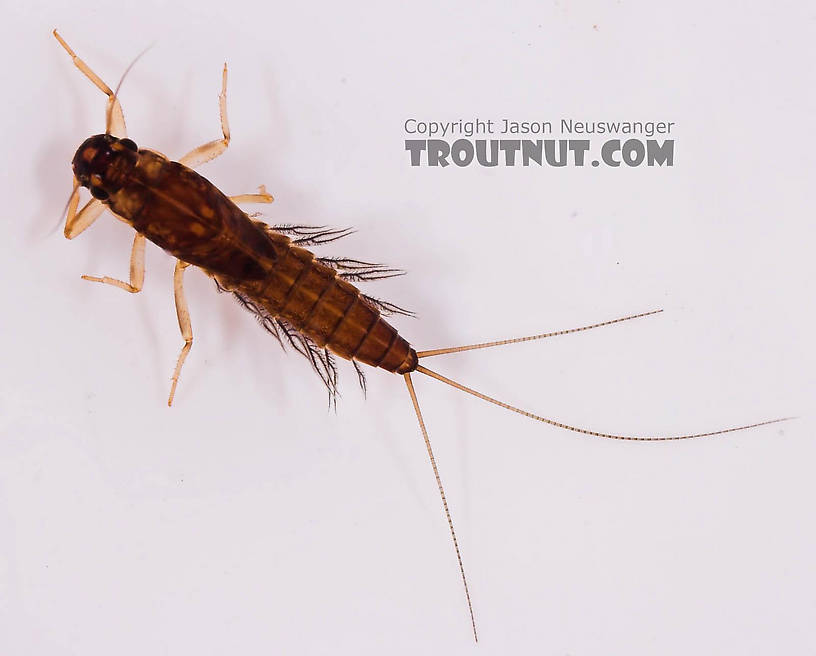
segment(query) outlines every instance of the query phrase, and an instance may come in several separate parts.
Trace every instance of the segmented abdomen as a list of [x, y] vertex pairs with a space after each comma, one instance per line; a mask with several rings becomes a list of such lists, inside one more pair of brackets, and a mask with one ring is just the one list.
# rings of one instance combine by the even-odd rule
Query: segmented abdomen
[[251, 300], [272, 317], [281, 319], [321, 348], [326, 348], [339, 356], [398, 373], [413, 371], [417, 365], [416, 351], [380, 315], [379, 309], [369, 302], [353, 284], [338, 277], [336, 270], [317, 261], [311, 252], [292, 244], [290, 238], [262, 223], [254, 221], [205, 178], [184, 166], [153, 152], [142, 150], [123, 187], [107, 201], [111, 209], [152, 241], [182, 260], [200, 267], [216, 278], [220, 286]]
[[416, 352], [381, 315], [379, 310], [366, 300], [355, 286], [339, 277], [334, 269], [318, 262], [310, 251], [290, 244], [288, 237], [269, 231], [269, 238], [275, 242], [275, 249], [279, 255], [264, 279], [255, 281], [238, 281], [216, 276], [222, 286], [246, 296], [265, 309], [269, 314], [283, 319], [322, 348], [327, 348], [337, 355], [400, 374], [412, 371], [418, 366]]

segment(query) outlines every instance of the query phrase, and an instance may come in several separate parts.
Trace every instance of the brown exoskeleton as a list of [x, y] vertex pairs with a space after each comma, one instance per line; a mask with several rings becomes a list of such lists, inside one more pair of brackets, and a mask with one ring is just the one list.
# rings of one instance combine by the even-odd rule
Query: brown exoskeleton
[[[284, 340], [309, 359], [333, 398], [337, 389], [337, 371], [333, 354], [352, 362], [364, 387], [364, 377], [360, 363], [404, 376], [422, 432], [454, 544], [475, 639], [476, 628], [462, 560], [446, 498], [412, 382], [411, 372], [422, 373], [498, 406], [560, 428], [597, 437], [642, 441], [680, 440], [726, 433], [783, 421], [779, 419], [699, 434], [646, 437], [625, 436], [583, 429], [529, 413], [457, 383], [419, 364], [422, 358], [573, 333], [654, 314], [660, 309], [578, 328], [508, 340], [417, 352], [382, 315], [407, 311], [364, 294], [352, 283], [401, 275], [401, 271], [355, 259], [318, 257], [303, 247], [328, 242], [344, 236], [348, 231], [287, 225], [272, 227], [251, 218], [237, 206], [239, 202], [270, 203], [273, 199], [262, 186], [258, 193], [229, 197], [192, 169], [224, 153], [231, 139], [226, 111], [227, 68], [225, 64], [219, 101], [222, 137], [198, 147], [175, 162], [152, 150], [140, 148], [127, 136], [122, 110], [116, 95], [71, 49], [55, 30], [54, 34], [80, 71], [108, 96], [106, 130], [83, 141], [73, 158], [74, 188], [69, 201], [64, 233], [70, 240], [85, 230], [107, 209], [136, 230], [131, 254], [129, 283], [109, 277], [82, 276], [86, 280], [113, 285], [132, 293], [140, 292], [144, 280], [144, 242], [147, 238], [177, 259], [174, 275], [175, 306], [184, 343], [174, 370], [167, 404], [172, 405], [182, 367], [192, 345], [193, 335], [183, 287], [183, 273], [188, 266], [194, 265], [214, 279], [219, 289], [231, 292], [283, 344]], [[94, 198], [78, 211], [80, 185], [89, 189]]]

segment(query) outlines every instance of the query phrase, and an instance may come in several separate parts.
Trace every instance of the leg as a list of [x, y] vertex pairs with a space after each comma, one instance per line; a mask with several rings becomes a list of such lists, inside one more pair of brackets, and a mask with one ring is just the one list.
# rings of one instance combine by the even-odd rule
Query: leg
[[171, 388], [168, 400], [168, 406], [172, 405], [181, 369], [188, 354], [191, 348], [193, 338], [190, 317], [185, 298], [183, 288], [183, 276], [184, 270], [190, 265], [178, 259], [174, 273], [174, 290], [175, 302], [178, 320], [181, 333], [184, 340], [184, 344], [178, 358], [172, 380]]
[[273, 196], [268, 193], [264, 185], [259, 186], [259, 193], [255, 194], [245, 194], [229, 197], [235, 204], [248, 203], [272, 203], [274, 200]]
[[67, 215], [64, 231], [64, 236], [68, 239], [72, 239], [89, 227], [102, 213], [105, 209], [105, 205], [98, 199], [91, 199], [78, 213], [77, 210], [79, 199], [79, 186], [78, 181], [74, 178], [74, 188], [68, 204]]
[[179, 160], [180, 163], [190, 168], [194, 168], [201, 164], [211, 160], [223, 153], [228, 146], [230, 139], [230, 134], [227, 116], [226, 106], [227, 67], [225, 63], [222, 75], [222, 88], [219, 98], [219, 108], [223, 138], [209, 142], [191, 151]]
[[145, 267], [144, 259], [145, 251], [145, 238], [142, 234], [137, 232], [134, 238], [131, 255], [130, 264], [130, 283], [126, 283], [117, 279], [114, 279], [107, 276], [101, 277], [97, 277], [85, 275], [80, 277], [85, 280], [98, 282], [113, 285], [131, 293], [137, 293], [141, 291], [144, 279]]
[[71, 57], [75, 66], [98, 88], [108, 96], [108, 100], [106, 112], [106, 133], [122, 138], [127, 136], [124, 118], [122, 109], [117, 97], [98, 75], [91, 70], [84, 61], [79, 58], [62, 38], [55, 29], [53, 33], [58, 41]]

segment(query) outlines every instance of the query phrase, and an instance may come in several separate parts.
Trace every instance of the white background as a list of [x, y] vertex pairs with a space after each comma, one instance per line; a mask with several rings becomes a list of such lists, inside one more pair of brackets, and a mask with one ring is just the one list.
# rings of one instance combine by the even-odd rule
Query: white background
[[[37, 3], [4, 6], [3, 213], [0, 252], [0, 651], [4, 654], [417, 654], [802, 654], [815, 652], [816, 578], [813, 302], [814, 11], [811, 3], [569, 3], [499, 5], [415, 3], [389, 8], [379, 4], [243, 3]], [[194, 269], [185, 276], [195, 338], [173, 409], [164, 404], [180, 340], [172, 305], [172, 258], [149, 245], [145, 291], [137, 296], [79, 280], [80, 273], [126, 277], [131, 234], [108, 214], [73, 243], [53, 232], [70, 191], [70, 159], [84, 137], [103, 131], [104, 98], [74, 67], [49, 32], [54, 27], [111, 86], [136, 54], [154, 42], [122, 86], [122, 101], [133, 140], [175, 157], [216, 136], [220, 65], [228, 60], [231, 148], [200, 171], [229, 194], [246, 193], [263, 183], [278, 199], [266, 212], [269, 221], [355, 226], [359, 233], [322, 252], [401, 265], [410, 275], [367, 288], [420, 314], [394, 323], [420, 349], [568, 328], [662, 306], [663, 315], [570, 337], [428, 361], [428, 365], [490, 394], [565, 422], [604, 431], [637, 434], [696, 432], [794, 414], [797, 421], [717, 438], [664, 444], [632, 444], [582, 437], [524, 419], [423, 378], [416, 381], [462, 546], [481, 639], [473, 646], [456, 563], [431, 471], [402, 380], [372, 371], [364, 400], [350, 366], [343, 366], [343, 396], [336, 412], [327, 412], [324, 390], [301, 357], [286, 353], [237, 304]], [[475, 118], [676, 121], [674, 168], [410, 168], [403, 146], [403, 120]]]

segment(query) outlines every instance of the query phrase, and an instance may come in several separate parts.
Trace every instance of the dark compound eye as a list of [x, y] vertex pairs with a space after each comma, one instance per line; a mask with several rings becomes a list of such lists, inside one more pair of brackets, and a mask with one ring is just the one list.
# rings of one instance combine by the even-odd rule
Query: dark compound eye
[[126, 148], [132, 151], [137, 152], [138, 148], [135, 142], [128, 138], [120, 139], [120, 143]]
[[95, 198], [103, 201], [109, 199], [109, 194], [105, 190], [100, 187], [92, 186], [90, 189], [91, 195]]

